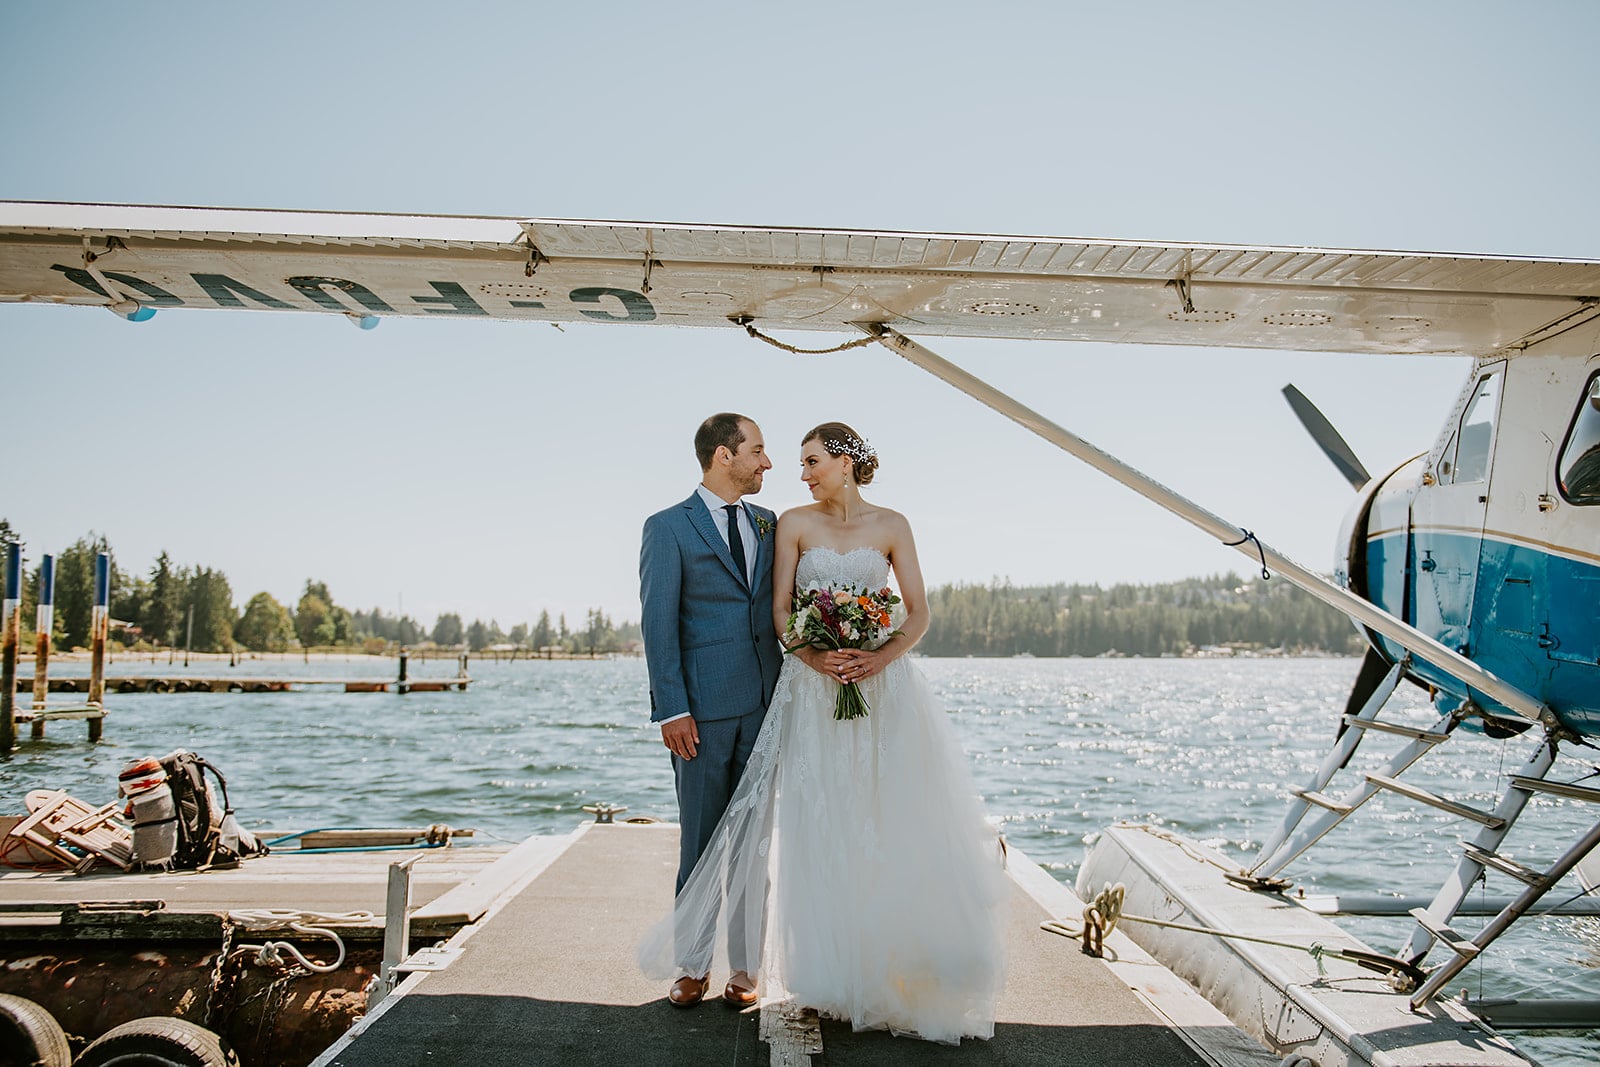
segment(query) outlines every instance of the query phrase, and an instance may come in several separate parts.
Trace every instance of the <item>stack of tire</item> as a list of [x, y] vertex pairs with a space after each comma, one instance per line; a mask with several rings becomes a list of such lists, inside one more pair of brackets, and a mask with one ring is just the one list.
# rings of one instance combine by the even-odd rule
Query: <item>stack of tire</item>
[[205, 1028], [177, 1018], [152, 1017], [133, 1020], [110, 1029], [88, 1045], [74, 1061], [66, 1035], [48, 1011], [34, 1001], [8, 994], [0, 994], [0, 1067], [147, 1067], [240, 1067], [237, 1056], [225, 1040]]

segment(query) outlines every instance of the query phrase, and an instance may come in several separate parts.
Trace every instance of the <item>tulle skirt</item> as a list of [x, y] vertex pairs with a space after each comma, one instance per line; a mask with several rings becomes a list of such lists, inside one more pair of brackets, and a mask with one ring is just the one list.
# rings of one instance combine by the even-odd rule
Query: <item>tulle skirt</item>
[[916, 666], [903, 657], [860, 686], [871, 711], [862, 719], [834, 720], [837, 683], [792, 659], [786, 663], [755, 751], [715, 836], [669, 915], [640, 946], [640, 967], [656, 978], [705, 973], [722, 945], [735, 961], [758, 959], [765, 994], [782, 994], [859, 1029], [883, 1029], [942, 1042], [992, 1035], [996, 1000], [1003, 984], [1006, 905], [1010, 894], [997, 835], [987, 823], [962, 750], [944, 711]]

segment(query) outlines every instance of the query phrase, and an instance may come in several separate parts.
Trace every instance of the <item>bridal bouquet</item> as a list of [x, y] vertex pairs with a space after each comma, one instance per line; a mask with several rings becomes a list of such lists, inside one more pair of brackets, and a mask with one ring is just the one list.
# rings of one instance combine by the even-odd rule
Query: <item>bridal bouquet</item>
[[[874, 647], [901, 631], [891, 629], [891, 609], [902, 601], [887, 586], [877, 591], [810, 585], [794, 594], [792, 611], [786, 629], [785, 645], [790, 652], [807, 645], [824, 650], [835, 650]], [[869, 708], [856, 682], [842, 683], [836, 699], [835, 720], [845, 720], [866, 716]]]

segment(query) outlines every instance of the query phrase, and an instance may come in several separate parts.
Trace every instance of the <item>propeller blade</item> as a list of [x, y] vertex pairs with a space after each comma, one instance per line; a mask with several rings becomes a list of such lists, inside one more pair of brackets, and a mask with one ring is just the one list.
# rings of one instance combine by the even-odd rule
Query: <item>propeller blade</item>
[[1370, 475], [1354, 452], [1331, 423], [1305, 395], [1291, 384], [1285, 386], [1282, 392], [1302, 424], [1324, 453], [1358, 492], [1370, 479]]

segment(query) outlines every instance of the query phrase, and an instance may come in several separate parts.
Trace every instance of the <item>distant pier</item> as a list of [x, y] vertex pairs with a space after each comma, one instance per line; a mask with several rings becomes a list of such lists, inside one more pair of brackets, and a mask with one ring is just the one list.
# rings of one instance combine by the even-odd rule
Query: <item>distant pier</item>
[[[466, 689], [471, 680], [468, 670], [468, 653], [458, 654], [458, 672], [453, 678], [413, 679], [408, 676], [409, 654], [403, 650], [399, 656], [397, 676], [392, 679], [308, 677], [200, 677], [182, 674], [111, 677], [16, 677], [14, 690], [35, 692], [36, 706], [41, 692], [66, 693], [87, 693], [97, 684], [105, 691], [120, 693], [251, 693], [286, 692], [318, 686], [342, 687], [345, 692], [437, 692]], [[26, 721], [27, 711], [18, 709], [16, 721]]]
[[[343, 687], [344, 692], [435, 692], [466, 689], [472, 678], [465, 676], [437, 679], [387, 679], [195, 677], [180, 675], [165, 676], [133, 676], [104, 678], [103, 684], [106, 691], [116, 693], [259, 693], [294, 691], [316, 686]], [[88, 693], [90, 681], [87, 677], [57, 677], [47, 678], [48, 693]], [[33, 678], [20, 675], [16, 680], [17, 692], [33, 690]], [[27, 721], [28, 711], [19, 709], [16, 721]]]

